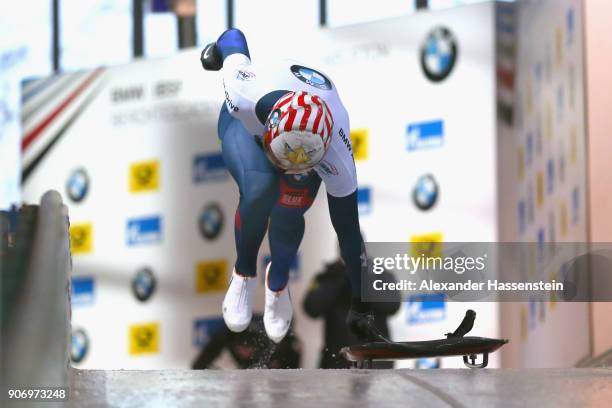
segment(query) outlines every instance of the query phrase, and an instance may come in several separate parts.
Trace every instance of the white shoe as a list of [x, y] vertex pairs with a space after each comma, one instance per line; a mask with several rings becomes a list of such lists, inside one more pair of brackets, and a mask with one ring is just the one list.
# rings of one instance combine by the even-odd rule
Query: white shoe
[[264, 326], [267, 334], [270, 339], [278, 344], [285, 336], [289, 329], [292, 319], [293, 312], [288, 285], [282, 290], [278, 292], [273, 291], [268, 288], [268, 273], [270, 269], [271, 263], [266, 267], [265, 292]]
[[253, 312], [253, 306], [257, 283], [256, 277], [245, 277], [238, 275], [234, 269], [231, 280], [222, 305], [223, 317], [226, 324], [229, 329], [234, 332], [242, 332], [248, 327], [251, 321]]

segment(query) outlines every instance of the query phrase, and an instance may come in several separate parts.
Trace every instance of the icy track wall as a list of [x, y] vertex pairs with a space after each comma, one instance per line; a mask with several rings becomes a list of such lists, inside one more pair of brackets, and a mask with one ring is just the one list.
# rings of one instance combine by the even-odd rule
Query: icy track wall
[[70, 255], [67, 206], [63, 205], [61, 197], [56, 191], [50, 191], [43, 195], [40, 205], [24, 206], [12, 212], [0, 211], [0, 249], [2, 277], [2, 354], [3, 390], [21, 390], [32, 387], [67, 387], [69, 382], [70, 312], [69, 297]]

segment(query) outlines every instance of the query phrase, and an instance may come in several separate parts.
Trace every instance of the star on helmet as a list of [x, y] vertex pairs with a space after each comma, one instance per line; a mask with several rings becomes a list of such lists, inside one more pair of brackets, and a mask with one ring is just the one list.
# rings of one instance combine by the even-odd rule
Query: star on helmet
[[288, 160], [294, 165], [298, 165], [303, 164], [309, 162], [310, 158], [306, 152], [305, 151], [303, 147], [290, 151], [287, 155], [287, 160]]

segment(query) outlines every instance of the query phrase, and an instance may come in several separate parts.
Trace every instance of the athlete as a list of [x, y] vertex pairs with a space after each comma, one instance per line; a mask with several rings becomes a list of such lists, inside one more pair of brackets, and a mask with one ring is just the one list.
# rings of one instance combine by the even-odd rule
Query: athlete
[[239, 29], [229, 29], [202, 51], [201, 62], [204, 69], [222, 73], [225, 102], [219, 115], [218, 132], [226, 165], [239, 187], [240, 197], [235, 217], [235, 239], [237, 258], [230, 283], [222, 305], [224, 321], [231, 331], [240, 332], [247, 328], [252, 318], [252, 308], [256, 286], [256, 259], [263, 238], [268, 228], [271, 262], [266, 266], [264, 324], [268, 337], [278, 343], [289, 329], [293, 314], [288, 285], [288, 273], [304, 234], [304, 214], [312, 204], [322, 180], [326, 188], [332, 225], [337, 234], [342, 256], [350, 273], [352, 301], [346, 322], [358, 338], [364, 341], [386, 341], [377, 330], [367, 304], [360, 301], [361, 263], [365, 256], [358, 218], [356, 172], [350, 139], [349, 118], [332, 81], [319, 70], [291, 61], [262, 66], [252, 63], [245, 36]]

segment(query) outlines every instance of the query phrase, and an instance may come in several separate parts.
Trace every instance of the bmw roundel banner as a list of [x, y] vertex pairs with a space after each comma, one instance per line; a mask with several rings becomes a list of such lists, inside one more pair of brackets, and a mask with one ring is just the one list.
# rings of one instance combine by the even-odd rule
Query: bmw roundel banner
[[437, 27], [428, 34], [421, 48], [421, 64], [423, 71], [427, 78], [434, 82], [440, 82], [447, 78], [451, 73], [457, 61], [459, 51], [458, 44], [452, 32], [447, 27]]

